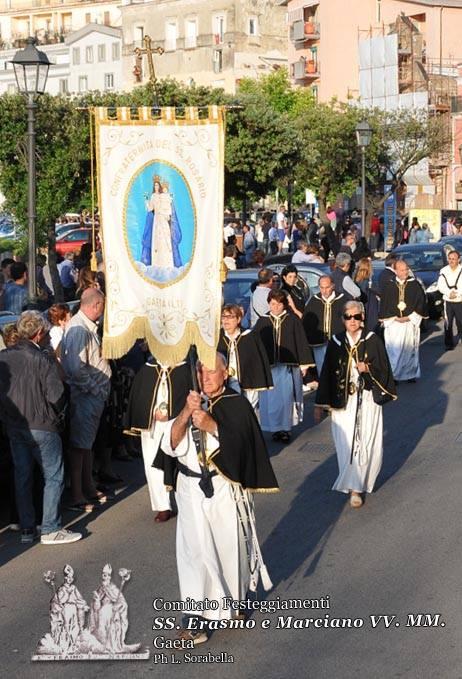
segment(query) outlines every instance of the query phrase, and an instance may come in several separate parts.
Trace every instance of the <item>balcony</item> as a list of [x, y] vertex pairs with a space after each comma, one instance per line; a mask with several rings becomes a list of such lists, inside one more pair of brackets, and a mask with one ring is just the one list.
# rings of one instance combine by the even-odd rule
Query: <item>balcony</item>
[[320, 77], [320, 68], [318, 60], [301, 58], [299, 61], [293, 63], [291, 67], [292, 69], [292, 77], [296, 80], [314, 80]]
[[190, 35], [185, 37], [184, 42], [184, 48], [187, 49], [192, 49], [197, 47], [197, 36], [195, 35]]
[[296, 45], [302, 45], [307, 42], [319, 40], [320, 38], [320, 25], [318, 22], [298, 20], [300, 21], [294, 21], [290, 28], [290, 40]]

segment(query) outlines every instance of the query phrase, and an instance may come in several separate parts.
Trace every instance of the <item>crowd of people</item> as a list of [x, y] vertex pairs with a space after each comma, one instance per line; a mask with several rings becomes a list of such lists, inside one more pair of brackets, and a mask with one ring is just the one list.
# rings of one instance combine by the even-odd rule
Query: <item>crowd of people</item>
[[[372, 282], [371, 250], [349, 230], [334, 249], [324, 231], [324, 246], [299, 237], [294, 256], [333, 257], [331, 271], [319, 277], [319, 292], [308, 299], [294, 260], [277, 275], [263, 262], [250, 299], [248, 329], [243, 327], [244, 311], [237, 303], [223, 306], [215, 366], [205, 366], [188, 354], [177, 366], [162, 365], [140, 341], [123, 360], [108, 362], [101, 353], [101, 323], [105, 303], [103, 274], [95, 275], [86, 264], [80, 268], [76, 282], [80, 294], [79, 305], [72, 310], [66, 303], [52, 305], [46, 312], [18, 309], [20, 320], [2, 331], [5, 348], [0, 353], [0, 419], [2, 423], [2, 452], [9, 450], [14, 474], [15, 501], [11, 507], [12, 522], [19, 524], [22, 544], [31, 544], [39, 535], [43, 545], [72, 543], [83, 536], [62, 527], [61, 510], [62, 499], [68, 512], [91, 513], [114, 498], [109, 487], [121, 480], [111, 469], [111, 455], [137, 436], [145, 469], [151, 509], [156, 523], [165, 523], [178, 513], [176, 549], [181, 598], [185, 601], [241, 599], [261, 581], [267, 590], [271, 586], [257, 538], [252, 493], [278, 491], [263, 431], [279, 444], [289, 443], [293, 427], [304, 421], [304, 392], [308, 384], [315, 386], [314, 417], [318, 422], [329, 413], [339, 470], [332, 489], [349, 495], [351, 507], [362, 507], [365, 495], [373, 491], [383, 458], [382, 406], [397, 397], [397, 383], [420, 378], [419, 346], [421, 321], [428, 316], [424, 291], [404, 261], [389, 253], [376, 288]], [[444, 297], [447, 318], [461, 331], [462, 269], [455, 251], [437, 282]], [[207, 640], [207, 628], [197, 622], [233, 618], [233, 610], [224, 608], [187, 617], [180, 638], [200, 643]], [[27, 281], [27, 270], [4, 261], [4, 299], [18, 280]], [[281, 216], [276, 228], [279, 244], [286, 227]], [[446, 343], [450, 349], [454, 341], [448, 320]], [[249, 240], [250, 228], [243, 227], [243, 243]], [[43, 487], [34, 487], [38, 476]]]

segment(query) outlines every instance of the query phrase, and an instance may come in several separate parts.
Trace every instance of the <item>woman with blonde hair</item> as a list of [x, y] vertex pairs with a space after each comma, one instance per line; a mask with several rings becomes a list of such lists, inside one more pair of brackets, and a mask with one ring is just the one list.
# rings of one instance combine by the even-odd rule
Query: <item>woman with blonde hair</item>
[[372, 282], [373, 270], [371, 258], [364, 257], [359, 260], [354, 275], [354, 281], [361, 291], [360, 301], [363, 303], [365, 311], [365, 326], [367, 329], [375, 332], [378, 328], [379, 304], [379, 299], [376, 292], [372, 287]]

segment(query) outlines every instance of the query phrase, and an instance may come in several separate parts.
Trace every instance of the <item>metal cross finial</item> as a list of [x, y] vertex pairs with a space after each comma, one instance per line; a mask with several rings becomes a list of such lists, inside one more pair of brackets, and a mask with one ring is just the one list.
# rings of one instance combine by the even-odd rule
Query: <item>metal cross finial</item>
[[157, 98], [158, 94], [157, 89], [157, 79], [155, 73], [153, 54], [157, 53], [160, 57], [166, 51], [160, 46], [153, 48], [152, 45], [152, 40], [150, 36], [147, 35], [143, 37], [144, 48], [135, 48], [134, 52], [136, 59], [134, 70], [134, 74], [138, 82], [142, 82], [142, 59], [143, 55], [146, 55], [148, 64], [149, 74], [149, 81], [153, 87]]

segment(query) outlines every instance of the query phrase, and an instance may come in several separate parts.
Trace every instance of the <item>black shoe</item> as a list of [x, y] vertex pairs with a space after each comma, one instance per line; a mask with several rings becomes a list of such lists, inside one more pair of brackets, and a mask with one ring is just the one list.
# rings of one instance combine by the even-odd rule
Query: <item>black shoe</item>
[[272, 440], [276, 442], [281, 440], [281, 438], [282, 432], [274, 432], [272, 435]]
[[291, 438], [291, 436], [290, 432], [284, 431], [282, 433], [281, 431], [280, 440], [283, 442], [289, 442]]
[[24, 544], [32, 544], [37, 537], [37, 534], [35, 529], [23, 529], [21, 532], [21, 543]]

